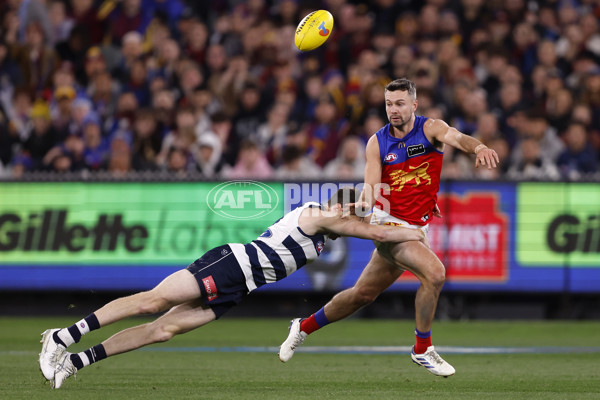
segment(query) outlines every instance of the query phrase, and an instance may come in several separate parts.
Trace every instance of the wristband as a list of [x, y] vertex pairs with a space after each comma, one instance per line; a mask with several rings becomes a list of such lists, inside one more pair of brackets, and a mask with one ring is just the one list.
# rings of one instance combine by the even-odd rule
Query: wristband
[[487, 148], [487, 146], [483, 144], [479, 144], [474, 150], [474, 154], [476, 154], [482, 149]]

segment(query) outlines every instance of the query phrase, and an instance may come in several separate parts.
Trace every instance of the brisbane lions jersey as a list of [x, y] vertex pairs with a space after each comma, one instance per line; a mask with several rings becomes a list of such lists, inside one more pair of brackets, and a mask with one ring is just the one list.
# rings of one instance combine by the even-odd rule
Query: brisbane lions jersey
[[396, 138], [390, 134], [391, 125], [387, 124], [376, 133], [379, 146], [382, 169], [381, 181], [383, 185], [379, 192], [375, 207], [383, 210], [395, 217], [415, 225], [426, 225], [431, 218], [433, 209], [437, 199], [442, 165], [443, 153], [437, 150], [426, 137], [423, 131], [423, 126], [428, 118], [416, 115], [413, 129], [403, 138]]

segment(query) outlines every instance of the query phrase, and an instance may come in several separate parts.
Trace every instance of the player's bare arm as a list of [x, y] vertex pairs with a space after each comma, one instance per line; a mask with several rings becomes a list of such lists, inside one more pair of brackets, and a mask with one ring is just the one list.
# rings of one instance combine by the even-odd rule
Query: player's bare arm
[[343, 215], [341, 206], [338, 204], [330, 210], [324, 211], [309, 209], [304, 211], [299, 220], [299, 225], [304, 232], [308, 234], [322, 233], [327, 234], [333, 239], [339, 236], [348, 236], [384, 242], [426, 241], [425, 235], [421, 230], [407, 228], [386, 226], [372, 225], [362, 222], [360, 218], [352, 215]]
[[475, 167], [480, 165], [489, 167], [487, 169], [495, 168], [500, 161], [498, 156], [495, 150], [489, 148], [478, 140], [470, 136], [464, 134], [452, 127], [442, 120], [436, 119], [428, 119], [424, 126], [424, 131], [427, 137], [439, 148], [443, 147], [443, 144], [447, 144], [459, 149], [467, 153], [471, 153], [476, 155]]
[[366, 147], [366, 161], [364, 179], [364, 186], [359, 198], [359, 202], [364, 202], [368, 205], [367, 209], [370, 210], [375, 203], [378, 188], [381, 181], [381, 175], [382, 167], [379, 152], [379, 144], [376, 135], [373, 135], [369, 140]]

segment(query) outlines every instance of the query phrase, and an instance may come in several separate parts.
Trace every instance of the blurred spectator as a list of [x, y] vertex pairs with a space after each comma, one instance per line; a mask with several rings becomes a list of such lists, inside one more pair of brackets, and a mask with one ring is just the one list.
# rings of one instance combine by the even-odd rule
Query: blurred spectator
[[508, 83], [501, 86], [499, 101], [497, 105], [493, 110], [498, 117], [500, 125], [500, 129], [511, 147], [516, 143], [517, 137], [516, 127], [514, 125], [514, 117], [517, 111], [523, 110], [525, 106], [522, 95], [522, 90], [520, 85], [512, 83]]
[[28, 136], [23, 145], [23, 151], [27, 154], [31, 161], [31, 170], [40, 170], [43, 166], [43, 159], [46, 154], [55, 144], [58, 136], [51, 123], [49, 106], [45, 101], [40, 99], [34, 102], [31, 112], [31, 131]]
[[28, 131], [28, 127], [33, 99], [30, 89], [25, 88], [18, 88], [13, 92], [12, 101], [3, 104], [9, 121], [8, 129], [11, 135], [22, 140], [26, 139]]
[[487, 111], [487, 105], [485, 93], [482, 89], [476, 89], [469, 92], [462, 100], [458, 106], [460, 111], [459, 115], [452, 119], [452, 125], [465, 134], [471, 135], [478, 130], [478, 117]]
[[600, 65], [588, 72], [583, 82], [583, 89], [581, 95], [581, 100], [591, 108], [593, 117], [593, 121], [592, 125], [596, 127], [600, 126]]
[[320, 96], [323, 91], [323, 86], [322, 79], [320, 75], [315, 74], [304, 77], [304, 79], [299, 97], [295, 104], [292, 114], [292, 118], [299, 123], [303, 123], [308, 120], [313, 119], [315, 115], [315, 110]]
[[518, 180], [555, 180], [559, 178], [560, 174], [557, 167], [549, 157], [545, 156], [538, 140], [531, 138], [525, 138], [520, 144], [521, 156], [519, 161], [512, 164], [507, 173], [508, 178]]
[[18, 142], [18, 138], [10, 133], [8, 127], [8, 119], [6, 115], [2, 106], [0, 104], [0, 176], [6, 175], [8, 167], [12, 159], [13, 155], [14, 148]]
[[132, 165], [135, 170], [143, 171], [148, 170], [153, 170], [157, 168], [156, 158], [160, 151], [162, 142], [162, 136], [159, 130], [155, 116], [151, 109], [139, 109], [136, 113], [133, 131], [133, 154]]
[[321, 169], [309, 158], [305, 154], [300, 147], [289, 145], [284, 148], [282, 157], [283, 163], [275, 172], [275, 179], [286, 181], [313, 180], [322, 179]]
[[51, 86], [51, 80], [55, 69], [58, 68], [59, 62], [58, 55], [54, 49], [47, 44], [47, 39], [41, 25], [36, 22], [32, 22], [26, 27], [24, 44], [13, 44], [11, 50], [12, 56], [18, 64], [23, 75], [24, 83], [27, 87], [34, 91], [40, 91]]
[[[196, 122], [194, 111], [192, 107], [184, 107], [176, 109], [175, 120], [175, 129], [168, 133], [164, 138], [161, 145], [161, 150], [156, 158], [156, 162], [160, 165], [163, 165], [168, 158], [168, 155], [173, 148], [183, 149], [186, 155], [186, 158], [192, 157], [195, 152], [197, 139], [195, 130]], [[189, 162], [193, 162], [193, 158], [187, 161]]]
[[11, 176], [14, 178], [22, 178], [25, 173], [33, 170], [31, 160], [28, 156], [24, 155], [21, 155], [14, 157], [14, 158], [11, 164]]
[[[175, 30], [177, 21], [182, 16], [185, 9], [184, 4], [184, 0], [155, 0], [149, 5], [152, 7], [150, 11], [151, 14], [166, 19], [168, 23], [171, 30]], [[142, 7], [148, 6], [148, 3], [142, 1]]]
[[267, 121], [258, 126], [256, 133], [256, 138], [258, 146], [267, 156], [272, 165], [278, 164], [282, 158], [282, 154], [289, 128], [288, 124], [289, 106], [283, 103], [275, 103], [269, 110], [267, 116]]
[[47, 5], [45, 0], [20, 0], [16, 2], [18, 15], [20, 24], [18, 40], [21, 42], [24, 41], [27, 35], [27, 29], [31, 23], [35, 23], [39, 25], [43, 32], [43, 34], [51, 44], [53, 41], [52, 31], [48, 13]]
[[122, 57], [116, 68], [116, 74], [122, 82], [124, 81], [129, 77], [132, 66], [135, 61], [140, 59], [144, 52], [143, 42], [144, 40], [143, 36], [140, 32], [132, 31], [125, 34], [122, 39], [121, 52]]
[[52, 123], [60, 138], [63, 139], [70, 133], [69, 128], [73, 120], [73, 112], [72, 105], [76, 94], [74, 89], [70, 86], [59, 86], [54, 93], [54, 98], [56, 102], [56, 106], [52, 113]]
[[328, 95], [322, 95], [315, 111], [315, 119], [309, 126], [308, 133], [308, 147], [307, 152], [310, 158], [318, 165], [322, 167], [336, 156], [338, 144], [345, 136], [349, 128], [347, 121], [343, 118], [339, 118], [335, 104]]
[[191, 155], [183, 148], [173, 147], [168, 150], [166, 157], [166, 170], [177, 175], [178, 176], [183, 177], [187, 176], [189, 170], [190, 162]]
[[588, 143], [587, 139], [586, 128], [582, 123], [572, 122], [568, 127], [565, 133], [565, 139], [566, 149], [558, 156], [557, 164], [563, 177], [572, 180], [576, 180], [586, 175], [594, 173], [598, 171], [598, 155], [592, 146]]
[[221, 109], [220, 105], [205, 85], [201, 85], [194, 88], [189, 99], [189, 105], [193, 108], [197, 122], [196, 128], [196, 134], [198, 138], [205, 132], [211, 131], [211, 115], [213, 115]]
[[167, 38], [159, 45], [157, 61], [160, 75], [164, 77], [169, 85], [175, 84], [177, 63], [180, 59], [181, 55], [181, 50], [179, 44], [173, 39]]
[[[54, 90], [64, 86], [74, 88], [75, 92], [82, 91], [81, 87], [76, 80], [73, 67], [73, 64], [67, 61], [63, 61], [60, 65], [58, 69], [54, 72], [52, 80], [52, 86]], [[50, 96], [53, 94], [47, 94]]]
[[72, 29], [75, 23], [73, 19], [67, 16], [67, 10], [65, 2], [61, 0], [50, 0], [47, 5], [48, 7], [48, 14], [50, 30], [49, 36], [51, 44], [55, 45], [60, 42], [67, 40]]
[[387, 123], [387, 116], [382, 118], [379, 112], [370, 112], [366, 117], [362, 125], [362, 129], [359, 128], [358, 135], [363, 141], [365, 145], [370, 137], [373, 135]]
[[250, 82], [246, 82], [240, 94], [238, 112], [232, 117], [233, 128], [232, 133], [227, 144], [232, 151], [234, 156], [237, 154], [236, 149], [240, 142], [247, 140], [252, 141], [256, 143], [257, 139], [257, 132], [258, 128], [265, 118], [264, 109], [264, 105], [261, 101], [261, 92], [259, 87], [256, 83]]
[[204, 77], [199, 67], [194, 63], [188, 60], [180, 62], [177, 75], [179, 83], [179, 87], [181, 90], [181, 96], [184, 100], [185, 103], [190, 104], [193, 100], [195, 89], [201, 86], [204, 82]]
[[132, 169], [132, 159], [129, 145], [125, 139], [117, 138], [110, 143], [110, 150], [107, 168], [110, 173], [113, 177], [125, 177]]
[[87, 27], [77, 25], [71, 29], [68, 36], [65, 40], [61, 41], [55, 45], [56, 52], [64, 64], [66, 62], [73, 66], [78, 82], [85, 85], [86, 81], [85, 71], [84, 67], [85, 63], [85, 55], [88, 48], [89, 38], [87, 35]]
[[154, 11], [149, 7], [142, 7], [142, 0], [121, 0], [108, 18], [110, 22], [110, 35], [111, 39], [114, 44], [119, 44], [125, 34], [132, 31], [136, 31], [141, 33], [145, 31], [150, 22], [152, 16], [151, 12]]
[[161, 133], [161, 137], [167, 134], [171, 130], [175, 114], [175, 98], [173, 92], [166, 88], [157, 91], [153, 94], [152, 105], [158, 125], [158, 128]]
[[71, 109], [72, 117], [69, 124], [68, 128], [69, 134], [80, 136], [84, 135], [83, 134], [83, 123], [86, 117], [92, 110], [92, 104], [90, 100], [85, 97], [78, 97], [73, 100]]
[[62, 173], [67, 172], [81, 171], [85, 168], [84, 155], [85, 144], [81, 137], [74, 135], [70, 135], [60, 144], [52, 148], [46, 155], [43, 161], [47, 168], [53, 171]]
[[[563, 33], [556, 43], [556, 51], [559, 57], [561, 57], [570, 62], [574, 61], [579, 51], [585, 46], [584, 42], [585, 38], [580, 26], [575, 23], [571, 23], [563, 28]], [[561, 12], [561, 17], [568, 14]]]
[[110, 145], [104, 136], [102, 131], [100, 117], [94, 112], [90, 112], [84, 119], [82, 123], [84, 148], [83, 153], [83, 157], [85, 165], [89, 170], [94, 171], [106, 168], [106, 164], [109, 157], [110, 149]]
[[202, 22], [198, 20], [192, 19], [190, 23], [189, 29], [183, 38], [183, 44], [184, 42], [183, 51], [187, 57], [200, 65], [204, 65], [206, 54], [206, 48], [208, 41], [209, 32], [207, 26]]
[[100, 116], [102, 120], [111, 120], [116, 112], [118, 99], [122, 89], [118, 82], [114, 81], [110, 73], [106, 72], [99, 72], [93, 79], [87, 87], [86, 93], [92, 102], [93, 108]]
[[[538, 145], [544, 157], [555, 163], [559, 154], [563, 151], [564, 145], [558, 136], [556, 129], [550, 126], [542, 111], [538, 109], [533, 109], [528, 111], [524, 122], [519, 128], [519, 135], [523, 138], [532, 138], [538, 142]], [[512, 151], [512, 159], [514, 163], [519, 163], [523, 155], [519, 145]]]
[[247, 140], [242, 142], [237, 160], [234, 166], [225, 176], [229, 179], [270, 179], [273, 175], [273, 170], [264, 156], [260, 151], [257, 145], [253, 142]]
[[[83, 169], [76, 138], [67, 135], [83, 135], [82, 121], [90, 112], [98, 115], [109, 153], [120, 153], [107, 158], [102, 168], [114, 169], [119, 177], [131, 170], [154, 168], [157, 142], [176, 129], [175, 109], [193, 107], [195, 126], [178, 136], [181, 143], [163, 148], [162, 163], [166, 170], [170, 154], [173, 170], [181, 170], [182, 176], [197, 168], [199, 139], [212, 132], [218, 138], [223, 156], [231, 163], [236, 162], [241, 140], [254, 141], [277, 169], [282, 162], [293, 169], [294, 163], [283, 159], [283, 149], [293, 145], [322, 167], [342, 152], [343, 139], [351, 133], [365, 140], [388, 121], [384, 113], [382, 86], [394, 78], [406, 77], [417, 83], [420, 115], [451, 120], [460, 129], [507, 150], [501, 168], [520, 165], [525, 139], [536, 137], [543, 156], [556, 157], [563, 147], [556, 134], [566, 137], [570, 122], [584, 122], [590, 146], [600, 153], [600, 36], [597, 7], [594, 2], [527, 2], [520, 0], [501, 2], [429, 0], [425, 2], [382, 0], [367, 2], [328, 0], [322, 4], [334, 15], [336, 25], [326, 45], [305, 54], [296, 50], [292, 40], [298, 20], [319, 5], [293, 0], [220, 1], [146, 0], [98, 1], [92, 0], [11, 0], [0, 5], [0, 107], [5, 115], [0, 147], [5, 173], [26, 174], [35, 165], [24, 146], [34, 124], [42, 125], [45, 118], [30, 119], [33, 98], [47, 101], [56, 136], [52, 148], [54, 168], [67, 172]], [[503, 175], [473, 169], [469, 158], [448, 150], [444, 161], [450, 165], [445, 174], [452, 178], [494, 179]], [[142, 118], [147, 127], [136, 133], [135, 117], [140, 106], [153, 114]], [[532, 118], [528, 110], [539, 109], [539, 117]]]
[[141, 59], [133, 61], [127, 78], [124, 82], [123, 89], [133, 94], [136, 98], [139, 105], [146, 106], [150, 104], [150, 93], [148, 85], [146, 63]]
[[225, 161], [222, 155], [221, 144], [219, 139], [213, 132], [205, 132], [198, 140], [198, 152], [196, 156], [197, 168], [203, 177], [207, 179], [216, 179], [220, 177], [222, 172], [223, 172], [227, 169]]
[[85, 75], [80, 78], [83, 82], [83, 86], [87, 86], [93, 79], [97, 75], [108, 71], [107, 65], [104, 56], [100, 47], [95, 46], [88, 49], [86, 53], [85, 59], [84, 68]]
[[18, 64], [9, 54], [9, 48], [5, 41], [0, 36], [0, 93], [10, 93], [14, 87], [18, 87], [23, 85], [23, 76]]
[[502, 135], [498, 127], [498, 120], [495, 114], [488, 112], [479, 115], [477, 119], [477, 128], [472, 136], [481, 141], [481, 142], [489, 147], [490, 143], [494, 140], [501, 137]]
[[327, 178], [341, 180], [355, 180], [359, 181], [363, 179], [366, 159], [365, 156], [364, 144], [358, 137], [350, 136], [343, 140], [340, 146], [337, 157], [328, 163], [323, 170], [323, 175]]
[[139, 104], [136, 96], [131, 92], [124, 92], [119, 95], [117, 100], [115, 113], [112, 115], [112, 119], [107, 120], [104, 125], [108, 127], [107, 134], [112, 134], [118, 130], [130, 130], [133, 125], [135, 114], [139, 107]]
[[570, 120], [574, 100], [570, 90], [563, 88], [557, 91], [553, 96], [547, 99], [545, 108], [548, 120], [551, 126], [554, 127], [561, 135], [566, 129]]
[[231, 118], [223, 112], [215, 112], [211, 117], [212, 130], [217, 136], [220, 140], [224, 155], [227, 161], [226, 149], [229, 153], [229, 149], [226, 148], [230, 135], [231, 137], [232, 123]]
[[114, 7], [114, 3], [107, 3], [105, 8], [98, 10], [94, 4], [94, 0], [70, 0], [73, 20], [74, 19], [76, 26], [80, 27], [83, 31], [83, 36], [88, 37], [91, 44], [99, 44], [104, 39], [106, 28], [106, 19], [107, 13], [111, 7]]

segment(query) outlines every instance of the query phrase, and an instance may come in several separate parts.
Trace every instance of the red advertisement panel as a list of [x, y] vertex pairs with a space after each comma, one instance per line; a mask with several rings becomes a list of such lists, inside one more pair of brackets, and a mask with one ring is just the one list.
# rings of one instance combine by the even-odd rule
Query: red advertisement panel
[[[465, 281], [493, 282], [506, 281], [508, 274], [507, 270], [508, 259], [508, 234], [509, 230], [508, 217], [500, 210], [498, 196], [493, 193], [483, 193], [479, 192], [462, 196], [456, 195], [439, 196], [438, 205], [444, 218], [434, 218], [430, 225], [429, 237], [432, 248], [446, 267], [447, 280], [456, 282]], [[411, 273], [405, 273], [398, 281], [413, 281], [417, 279]]]

